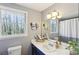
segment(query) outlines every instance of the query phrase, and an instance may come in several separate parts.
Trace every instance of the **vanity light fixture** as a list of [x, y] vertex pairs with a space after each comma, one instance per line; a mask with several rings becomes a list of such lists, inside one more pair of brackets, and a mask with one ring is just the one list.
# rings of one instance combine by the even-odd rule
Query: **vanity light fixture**
[[58, 19], [62, 17], [62, 14], [57, 11], [53, 11], [52, 14], [52, 19]]
[[62, 14], [61, 13], [57, 11], [55, 11], [51, 12], [51, 13], [47, 15], [47, 19], [58, 19], [62, 17]]

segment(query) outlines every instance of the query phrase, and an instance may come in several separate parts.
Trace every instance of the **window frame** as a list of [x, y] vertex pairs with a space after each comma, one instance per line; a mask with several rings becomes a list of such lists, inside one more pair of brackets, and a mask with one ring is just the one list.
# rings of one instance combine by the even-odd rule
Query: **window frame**
[[58, 20], [56, 19], [53, 20], [56, 20], [56, 32], [53, 32], [52, 29], [52, 24], [51, 23], [53, 19], [52, 18], [49, 22], [50, 24], [49, 23], [50, 27], [50, 33], [53, 34], [58, 34]]
[[[1, 9], [14, 11], [15, 12], [20, 13], [24, 13], [25, 15], [25, 22], [26, 20], [25, 27], [26, 25], [25, 30], [26, 31], [22, 34], [18, 34], [6, 35], [2, 36], [4, 35], [0, 35], [0, 38], [5, 38], [14, 37], [27, 36], [28, 34], [28, 12], [23, 10], [13, 8], [4, 6], [0, 6], [0, 15], [1, 13]], [[1, 20], [1, 15], [0, 18]], [[0, 30], [1, 30], [1, 29], [0, 28]]]

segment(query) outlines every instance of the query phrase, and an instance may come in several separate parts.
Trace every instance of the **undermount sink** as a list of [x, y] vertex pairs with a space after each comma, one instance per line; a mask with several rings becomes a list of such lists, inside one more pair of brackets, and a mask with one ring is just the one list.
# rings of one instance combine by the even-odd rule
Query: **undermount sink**
[[57, 48], [57, 49], [53, 46], [52, 48], [50, 45], [46, 46], [45, 44], [44, 49], [48, 54], [61, 55], [63, 54], [64, 55], [68, 54], [67, 55], [70, 53], [69, 50], [61, 48]]
[[55, 48], [54, 50], [52, 45], [51, 47], [48, 43], [48, 45], [43, 45], [44, 49], [45, 50], [49, 52], [52, 52], [56, 50]]
[[63, 53], [63, 51], [65, 51], [70, 52], [65, 48], [68, 46], [64, 46], [66, 45], [62, 43], [59, 48], [57, 48], [55, 47], [55, 43], [53, 41], [52, 43], [50, 42], [47, 44], [43, 45], [44, 49], [45, 50], [50, 53], [54, 52], [55, 53]]
[[45, 50], [49, 52], [52, 52], [56, 50], [54, 47], [55, 47], [54, 44], [55, 46], [54, 42], [50, 41], [48, 42], [46, 42], [48, 43], [43, 45], [44, 49]]

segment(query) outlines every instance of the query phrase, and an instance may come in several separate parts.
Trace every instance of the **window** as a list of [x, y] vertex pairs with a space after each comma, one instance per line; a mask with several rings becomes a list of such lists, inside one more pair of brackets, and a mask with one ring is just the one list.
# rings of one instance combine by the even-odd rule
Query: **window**
[[60, 36], [68, 37], [77, 38], [78, 34], [79, 30], [78, 32], [79, 24], [78, 26], [79, 22], [78, 20], [79, 18], [73, 18], [75, 19], [63, 20], [65, 21], [60, 21]]
[[27, 21], [26, 17], [26, 13], [22, 12], [18, 12], [18, 10], [16, 11], [11, 10], [7, 9], [9, 10], [5, 9], [1, 9], [0, 12], [0, 18], [1, 16], [0, 23], [0, 36], [10, 35], [23, 34], [26, 32], [26, 19]]
[[70, 24], [71, 28], [71, 36], [72, 38], [76, 38], [76, 32], [77, 34], [76, 27], [76, 23], [77, 25], [76, 20], [77, 19], [72, 19], [70, 20], [71, 22], [71, 26]]
[[59, 32], [60, 36], [70, 37], [70, 20], [66, 20], [64, 21], [60, 21], [60, 34]]
[[51, 28], [50, 26], [51, 29], [50, 29], [52, 33], [58, 33], [58, 24], [56, 19], [54, 20], [50, 20], [50, 24]]

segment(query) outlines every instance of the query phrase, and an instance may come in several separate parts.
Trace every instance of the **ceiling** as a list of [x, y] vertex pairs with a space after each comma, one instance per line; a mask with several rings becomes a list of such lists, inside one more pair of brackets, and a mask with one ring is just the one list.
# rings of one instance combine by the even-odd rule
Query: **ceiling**
[[31, 9], [32, 9], [36, 10], [40, 12], [44, 10], [53, 4], [55, 3], [18, 3], [19, 5], [30, 8]]

